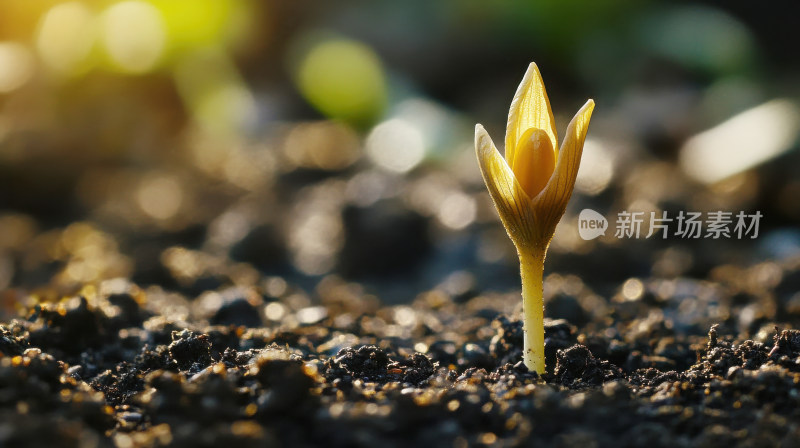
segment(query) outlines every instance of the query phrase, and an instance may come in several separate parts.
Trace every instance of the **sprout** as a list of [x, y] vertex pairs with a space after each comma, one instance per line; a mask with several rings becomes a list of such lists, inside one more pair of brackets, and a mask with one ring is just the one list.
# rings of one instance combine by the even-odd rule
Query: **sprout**
[[557, 225], [564, 213], [574, 187], [594, 102], [590, 98], [570, 122], [560, 150], [556, 150], [558, 141], [552, 112], [540, 73], [535, 63], [531, 63], [512, 101], [509, 113], [506, 136], [505, 160], [500, 154], [482, 125], [476, 124], [475, 141], [477, 155], [482, 175], [505, 229], [517, 249], [521, 268], [524, 334], [523, 360], [528, 369], [541, 374], [545, 371], [542, 280], [545, 256]]

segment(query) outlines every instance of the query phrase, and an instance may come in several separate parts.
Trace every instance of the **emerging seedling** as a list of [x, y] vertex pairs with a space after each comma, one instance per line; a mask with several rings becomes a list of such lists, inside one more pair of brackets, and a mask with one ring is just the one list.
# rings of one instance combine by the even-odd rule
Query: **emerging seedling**
[[543, 310], [543, 266], [547, 250], [572, 193], [594, 104], [590, 98], [570, 122], [560, 149], [556, 150], [558, 140], [552, 111], [540, 73], [535, 63], [531, 63], [511, 103], [506, 132], [505, 160], [481, 124], [476, 124], [475, 139], [476, 152], [483, 178], [503, 224], [518, 253], [521, 269], [523, 306], [524, 342], [523, 360], [528, 369], [540, 374], [545, 372]]

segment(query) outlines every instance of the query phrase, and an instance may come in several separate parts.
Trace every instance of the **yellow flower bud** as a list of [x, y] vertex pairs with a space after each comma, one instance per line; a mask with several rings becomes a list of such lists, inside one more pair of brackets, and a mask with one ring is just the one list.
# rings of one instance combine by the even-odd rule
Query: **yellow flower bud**
[[529, 128], [522, 136], [517, 144], [514, 160], [511, 164], [512, 171], [524, 190], [530, 198], [535, 197], [544, 187], [554, 171], [556, 155], [554, 151], [553, 145], [545, 131], [535, 128]]
[[542, 285], [543, 265], [547, 250], [557, 225], [564, 213], [573, 189], [594, 104], [590, 98], [570, 122], [560, 149], [555, 151], [558, 142], [553, 115], [540, 73], [535, 63], [531, 63], [512, 101], [507, 122], [505, 158], [501, 156], [485, 129], [480, 124], [476, 125], [475, 144], [480, 168], [485, 182], [503, 224], [518, 252], [521, 266], [524, 331], [524, 362], [528, 368], [541, 374], [544, 370], [544, 346]]

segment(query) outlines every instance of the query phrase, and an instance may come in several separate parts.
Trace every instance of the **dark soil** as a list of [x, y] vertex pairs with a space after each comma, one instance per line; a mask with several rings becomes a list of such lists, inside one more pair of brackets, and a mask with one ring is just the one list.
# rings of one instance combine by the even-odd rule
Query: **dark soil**
[[[499, 311], [517, 301], [515, 294], [480, 296], [458, 302], [440, 289], [420, 295], [412, 304], [369, 309], [370, 298], [346, 282], [330, 276], [319, 290], [319, 304], [293, 308], [289, 296], [273, 297], [261, 288], [219, 291], [225, 298], [209, 310], [204, 302], [116, 280], [60, 300], [40, 301], [0, 327], [0, 446], [235, 446], [638, 446], [797, 446], [800, 436], [800, 331], [772, 327], [758, 333], [764, 340], [738, 338], [725, 329], [736, 328], [736, 317], [723, 319], [703, 336], [678, 332], [679, 320], [668, 318], [674, 297], [650, 297], [663, 303], [662, 311], [627, 320], [619, 317], [648, 298], [622, 303], [606, 317], [606, 328], [586, 332], [563, 319], [546, 322], [548, 372], [540, 378], [521, 364], [522, 325]], [[264, 310], [275, 303], [284, 313], [276, 322], [274, 309]], [[658, 291], [655, 281], [647, 290]], [[685, 305], [699, 298], [684, 298]]]

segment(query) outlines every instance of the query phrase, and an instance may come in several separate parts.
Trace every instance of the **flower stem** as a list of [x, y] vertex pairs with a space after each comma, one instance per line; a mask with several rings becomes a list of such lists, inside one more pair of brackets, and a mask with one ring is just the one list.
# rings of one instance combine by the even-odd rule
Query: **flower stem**
[[530, 371], [534, 371], [541, 375], [545, 372], [544, 339], [543, 313], [544, 309], [543, 298], [543, 277], [544, 255], [539, 253], [529, 254], [519, 253], [522, 285], [524, 335], [523, 358], [524, 363]]

